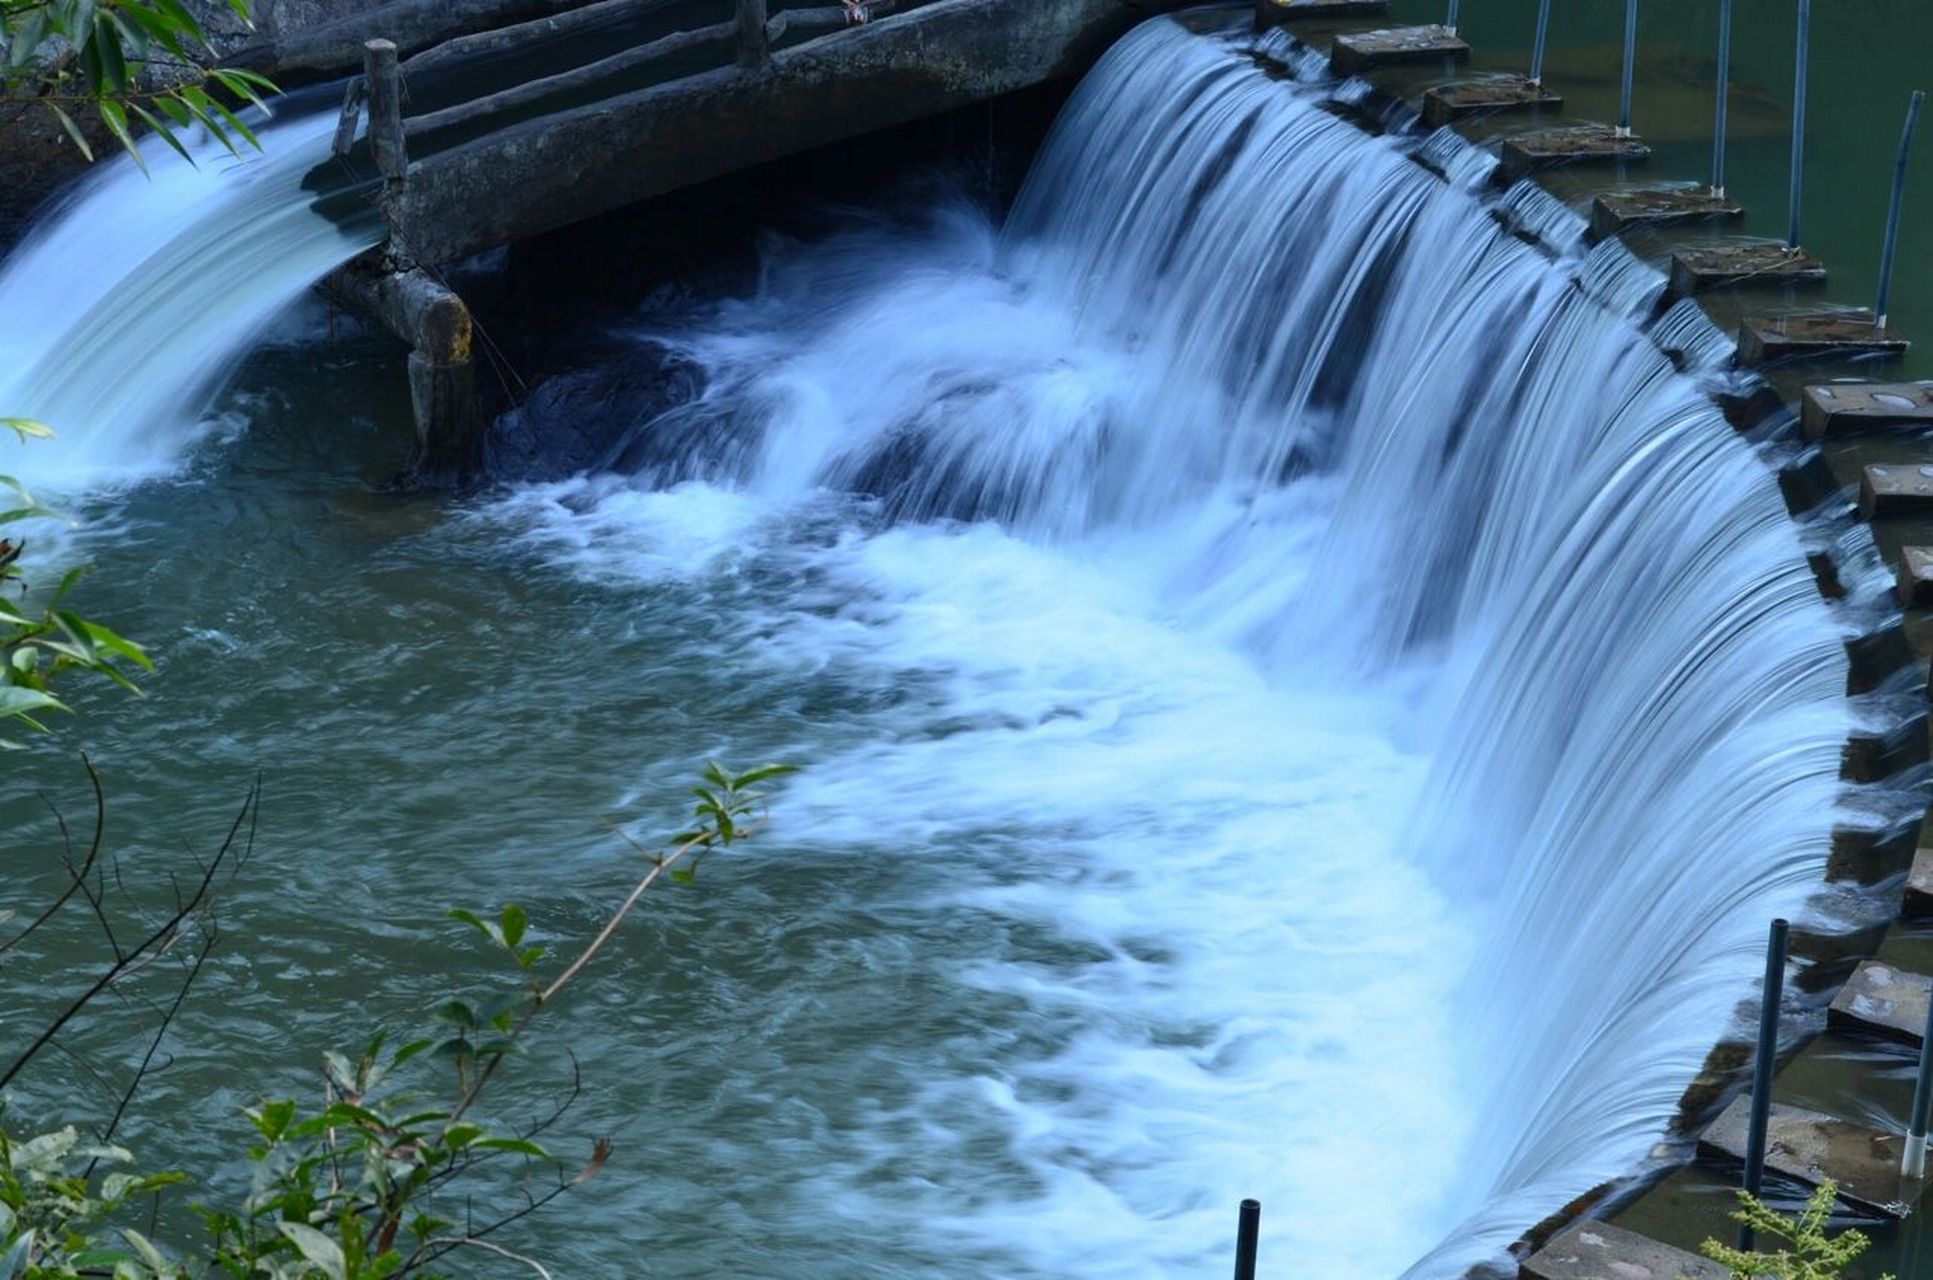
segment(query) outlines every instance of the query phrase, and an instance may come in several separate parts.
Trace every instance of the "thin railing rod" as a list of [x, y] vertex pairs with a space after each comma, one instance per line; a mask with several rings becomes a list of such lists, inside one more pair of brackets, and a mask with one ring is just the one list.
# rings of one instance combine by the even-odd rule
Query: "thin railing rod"
[[[1761, 1002], [1759, 1031], [1754, 1063], [1743, 1187], [1748, 1194], [1759, 1196], [1762, 1186], [1774, 1071], [1776, 1066], [1780, 1009], [1788, 940], [1788, 921], [1776, 918], [1770, 925]], [[1736, 1246], [1744, 1252], [1753, 1249], [1754, 1233], [1748, 1225], [1740, 1224]]]
[[1620, 113], [1617, 131], [1619, 137], [1630, 137], [1632, 133], [1632, 116], [1635, 60], [1637, 44], [1639, 0], [1627, 0], [1620, 102]]
[[1925, 1177], [1929, 1113], [1933, 1113], [1933, 1001], [1929, 1001], [1927, 1021], [1923, 1029], [1922, 1044], [1910, 1119], [1908, 1138], [1902, 1160], [1902, 1177], [1917, 1179]]
[[1894, 171], [1889, 211], [1884, 235], [1877, 296], [1874, 307], [1875, 327], [1883, 329], [1886, 325], [1899, 228], [1902, 214], [1905, 184], [1911, 149], [1925, 96], [1924, 91], [1914, 90], [1910, 96]]
[[1448, 0], [1448, 11], [1444, 25], [1449, 33], [1453, 35], [1457, 32], [1459, 22], [1460, 0]]
[[1808, 74], [1811, 0], [1798, 0], [1795, 95], [1791, 147], [1788, 248], [1796, 250], [1800, 246], [1807, 86]]
[[1535, 86], [1542, 87], [1543, 68], [1548, 32], [1551, 4], [1551, 0], [1540, 0], [1533, 44], [1530, 74], [1530, 83]]
[[1734, 0], [1721, 0], [1716, 95], [1711, 191], [1714, 197], [1722, 199], [1725, 194], [1726, 155], [1728, 128], [1730, 70]]

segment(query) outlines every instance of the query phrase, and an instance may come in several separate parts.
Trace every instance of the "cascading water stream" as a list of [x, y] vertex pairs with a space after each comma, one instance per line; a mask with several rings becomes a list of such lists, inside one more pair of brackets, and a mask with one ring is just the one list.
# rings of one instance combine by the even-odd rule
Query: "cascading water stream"
[[[1428, 142], [1440, 179], [1408, 156], [1421, 140], [1372, 140], [1223, 40], [1156, 19], [1113, 50], [1068, 105], [997, 245], [954, 228], [917, 252], [864, 236], [798, 253], [770, 268], [764, 294], [646, 334], [704, 371], [709, 389], [691, 404], [633, 422], [610, 457], [647, 489], [702, 481], [777, 511], [825, 490], [864, 493], [900, 528], [983, 520], [1146, 592], [1155, 610], [1201, 642], [1249, 654], [1291, 715], [1272, 736], [1288, 771], [1321, 770], [1288, 742], [1317, 732], [1334, 700], [1361, 699], [1356, 718], [1431, 764], [1406, 790], [1409, 819], [1361, 839], [1359, 873], [1411, 895], [1357, 945], [1312, 941], [1291, 901], [1270, 944], [1223, 924], [1194, 942], [1254, 961], [1249, 972], [1198, 955], [1169, 980], [1208, 1009], [1283, 1019], [1276, 1044], [1185, 1053], [1205, 1092], [1090, 1057], [1075, 1070], [1095, 1090], [1166, 1087], [1244, 1118], [1248, 1182], [1217, 1176], [1238, 1140], [1203, 1121], [1195, 1154], [1141, 1155], [1089, 1176], [1148, 1223], [1139, 1247], [1172, 1261], [1218, 1239], [1236, 1194], [1272, 1199], [1271, 1252], [1322, 1276], [1393, 1274], [1439, 1239], [1414, 1275], [1457, 1275], [1574, 1195], [1644, 1164], [1707, 1052], [1747, 996], [1766, 919], [1798, 910], [1819, 884], [1847, 721], [1842, 637], [1820, 601], [1767, 467], [1642, 333], [1660, 281], [1616, 246], [1555, 262], [1501, 231], [1478, 189], [1488, 167], [1446, 134]], [[1223, 847], [1172, 890], [1228, 905], [1273, 859], [1322, 865], [1351, 805], [1310, 813], [1259, 797], [1246, 833], [1258, 863]], [[1161, 1268], [1061, 1254], [1042, 1233], [1034, 1261], [1048, 1274], [1153, 1275]], [[625, 489], [572, 490], [562, 525], [625, 524]], [[1303, 1040], [1288, 1031], [1332, 998], [1347, 1006], [1371, 1050], [1336, 1045], [1349, 1017]], [[1259, 972], [1269, 948], [1320, 978], [1287, 989]], [[1180, 1124], [1148, 1102], [1110, 1113], [1124, 1127]], [[1153, 815], [1149, 855], [1199, 829]], [[1510, 198], [1515, 221], [1571, 221], [1525, 194]], [[1357, 1074], [1358, 1097], [1323, 1067], [1325, 1052]], [[1403, 864], [1426, 870], [1433, 889], [1392, 874]], [[1437, 928], [1422, 950], [1391, 931]], [[1245, 1052], [1286, 1059], [1255, 1073]]]
[[[784, 1175], [735, 1208], [804, 1197], [810, 1221], [759, 1274], [1160, 1277], [1222, 1268], [1236, 1198], [1265, 1199], [1265, 1252], [1313, 1276], [1456, 1276], [1580, 1191], [1641, 1166], [1750, 983], [1766, 918], [1801, 911], [1823, 864], [1847, 719], [1843, 649], [1764, 465], [1703, 397], [1697, 376], [1676, 371], [1643, 332], [1658, 280], [1614, 246], [1554, 260], [1500, 229], [1482, 155], [1448, 136], [1368, 138], [1267, 60], [1283, 47], [1195, 20], [1154, 19], [1112, 50], [1069, 103], [1004, 230], [953, 202], [917, 231], [877, 226], [772, 253], [759, 294], [663, 312], [637, 328], [641, 360], [674, 359], [697, 389], [684, 403], [586, 423], [565, 378], [537, 391], [510, 429], [606, 437], [595, 474], [507, 486], [464, 517], [588, 578], [696, 581], [737, 606], [715, 659], [848, 680], [825, 742], [792, 725], [813, 764], [785, 796], [783, 827], [825, 850], [961, 867], [941, 902], [854, 904], [890, 918], [977, 928], [965, 959], [916, 929], [851, 961], [889, 971], [926, 946], [948, 956], [930, 1002], [962, 987], [1017, 1015], [998, 1036], [832, 1037], [770, 1068], [818, 995], [809, 984], [718, 1072], [717, 1093], [771, 1106], [770, 1140], [736, 1160]], [[267, 160], [227, 175], [157, 161], [155, 181], [108, 173], [0, 269], [0, 407], [59, 425], [63, 485], [164, 468], [193, 436], [201, 397], [279, 305], [368, 241], [315, 215], [297, 185], [328, 144], [323, 118], [271, 130]], [[1550, 227], [1567, 215], [1520, 191], [1508, 216]], [[919, 1259], [898, 1268], [862, 1257], [877, 1238]], [[840, 1255], [818, 1271], [802, 1261], [826, 1238]], [[853, 1069], [814, 1093], [827, 1060]]]
[[146, 172], [124, 157], [107, 160], [0, 265], [0, 413], [37, 419], [56, 428], [56, 440], [36, 448], [32, 469], [39, 483], [59, 490], [146, 476], [170, 469], [197, 434], [206, 398], [269, 322], [327, 272], [377, 242], [379, 227], [372, 217], [341, 226], [316, 212], [301, 182], [329, 153], [334, 114], [323, 110], [260, 125], [261, 151], [236, 158], [207, 136], [187, 139], [193, 165], [151, 138], [141, 146]]

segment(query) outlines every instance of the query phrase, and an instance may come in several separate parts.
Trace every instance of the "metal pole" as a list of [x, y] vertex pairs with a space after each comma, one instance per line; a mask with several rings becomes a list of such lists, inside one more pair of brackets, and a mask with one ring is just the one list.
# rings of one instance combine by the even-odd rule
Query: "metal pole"
[[1714, 135], [1711, 194], [1722, 199], [1725, 194], [1726, 151], [1728, 127], [1729, 85], [1732, 33], [1733, 0], [1721, 0], [1718, 52], [1717, 95]]
[[1637, 41], [1639, 0], [1627, 0], [1620, 110], [1620, 116], [1617, 131], [1619, 137], [1630, 137], [1632, 133], [1632, 111], [1634, 68]]
[[1883, 243], [1878, 290], [1874, 311], [1876, 328], [1883, 329], [1886, 325], [1899, 226], [1903, 207], [1904, 189], [1911, 147], [1925, 96], [1924, 91], [1914, 90], [1910, 97], [1895, 167], [1888, 218]]
[[1458, 27], [1460, 0], [1448, 0], [1448, 11], [1445, 26], [1448, 32], [1452, 35], [1456, 34]]
[[1237, 1248], [1233, 1280], [1255, 1280], [1259, 1234], [1260, 1202], [1254, 1199], [1244, 1199], [1239, 1206]]
[[[1744, 1190], [1755, 1197], [1761, 1192], [1773, 1078], [1777, 1054], [1780, 1006], [1788, 940], [1788, 921], [1775, 918], [1770, 926], [1761, 1003], [1759, 1033], [1754, 1065], [1750, 1115], [1743, 1181]], [[1750, 1227], [1742, 1224], [1738, 1231], [1738, 1249], [1748, 1251], [1753, 1248], [1754, 1235]]]
[[1907, 1140], [1901, 1166], [1902, 1177], [1917, 1179], [1925, 1177], [1928, 1141], [1929, 1113], [1933, 1113], [1933, 1000], [1929, 1000], [1928, 1019], [1923, 1030], [1921, 1052]]
[[1530, 76], [1530, 83], [1535, 86], [1542, 87], [1543, 65], [1547, 39], [1551, 5], [1551, 0], [1540, 0], [1532, 53]]
[[1800, 244], [1804, 151], [1804, 133], [1807, 91], [1811, 0], [1798, 0], [1798, 22], [1794, 105], [1791, 156], [1788, 248], [1796, 250]]

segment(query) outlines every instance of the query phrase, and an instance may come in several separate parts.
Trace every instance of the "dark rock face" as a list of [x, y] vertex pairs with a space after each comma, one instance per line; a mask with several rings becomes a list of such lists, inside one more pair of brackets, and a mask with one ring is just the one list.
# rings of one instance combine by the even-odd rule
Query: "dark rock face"
[[678, 411], [697, 402], [706, 388], [705, 372], [693, 362], [660, 344], [649, 343], [606, 355], [596, 366], [559, 373], [538, 384], [521, 404], [499, 416], [485, 435], [486, 471], [495, 479], [545, 482], [587, 472], [653, 473], [689, 455], [691, 431], [710, 427]]
[[[0, 100], [0, 254], [16, 242], [34, 213], [64, 184], [83, 173], [88, 164], [65, 134], [49, 110], [33, 102], [21, 100]], [[104, 139], [89, 138], [99, 155]]]

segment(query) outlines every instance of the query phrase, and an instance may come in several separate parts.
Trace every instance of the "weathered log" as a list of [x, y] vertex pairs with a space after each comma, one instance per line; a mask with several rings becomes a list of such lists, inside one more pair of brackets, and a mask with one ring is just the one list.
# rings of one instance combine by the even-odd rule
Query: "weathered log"
[[676, 0], [600, 0], [596, 3], [489, 30], [457, 36], [415, 54], [404, 62], [405, 72], [410, 74], [524, 48], [536, 42], [600, 28], [613, 27], [672, 7]]
[[509, 117], [551, 97], [579, 93], [662, 61], [711, 45], [723, 45], [737, 35], [736, 23], [723, 23], [691, 31], [680, 32], [560, 74], [538, 79], [477, 99], [407, 120], [406, 137], [421, 138], [441, 131], [462, 129], [496, 116]]
[[384, 269], [378, 256], [366, 254], [325, 277], [319, 287], [336, 302], [365, 316], [435, 362], [451, 363], [471, 358], [472, 324], [469, 311], [459, 296], [424, 271], [391, 272]]
[[740, 67], [749, 70], [764, 70], [771, 65], [771, 56], [767, 31], [768, 17], [767, 0], [737, 0], [736, 17], [736, 61]]
[[400, 200], [414, 250], [425, 263], [451, 261], [740, 169], [1083, 71], [1122, 31], [1173, 0], [941, 0], [897, 16], [774, 53], [774, 75], [748, 76], [730, 66], [524, 121], [438, 152], [419, 154]]
[[414, 53], [461, 36], [534, 19], [575, 7], [579, 0], [393, 0], [369, 10], [314, 27], [285, 39], [274, 39], [243, 48], [224, 60], [224, 64], [264, 72], [284, 87], [349, 74], [361, 67], [364, 42], [372, 31], [383, 31], [404, 54]]
[[396, 44], [386, 39], [372, 39], [365, 43], [365, 80], [369, 109], [369, 139], [376, 169], [388, 183], [399, 183], [406, 177], [409, 163], [402, 121], [402, 84]]
[[408, 356], [408, 377], [419, 448], [410, 470], [416, 483], [442, 487], [461, 486], [479, 474], [482, 460], [480, 418], [476, 394], [474, 362], [470, 359], [448, 362], [433, 361], [419, 351]]
[[364, 98], [366, 94], [366, 80], [361, 77], [355, 77], [346, 82], [343, 102], [336, 132], [332, 144], [332, 154], [338, 157], [346, 156], [352, 148]]
[[[769, 38], [772, 44], [780, 44], [788, 38], [814, 35], [862, 24], [854, 21], [853, 12], [842, 6], [826, 6], [783, 10], [768, 23]], [[871, 0], [859, 7], [864, 16], [863, 22], [868, 22], [895, 12], [898, 7], [896, 0]]]

